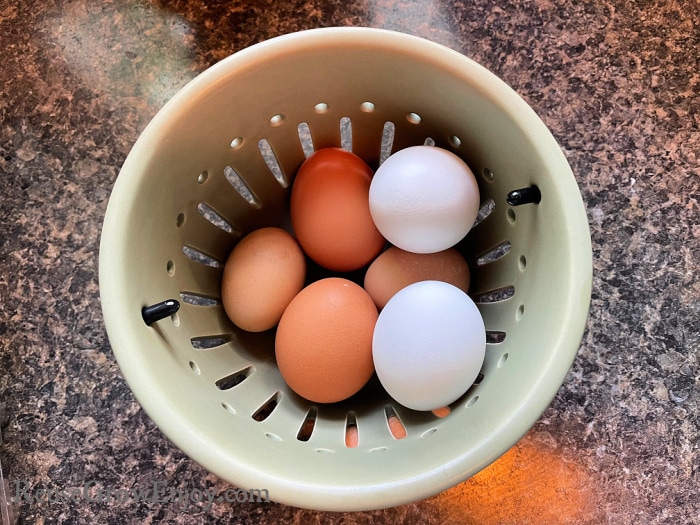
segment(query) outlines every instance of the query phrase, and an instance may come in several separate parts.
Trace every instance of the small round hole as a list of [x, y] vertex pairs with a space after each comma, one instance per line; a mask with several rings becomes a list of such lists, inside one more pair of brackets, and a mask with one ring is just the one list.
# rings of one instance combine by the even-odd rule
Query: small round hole
[[197, 181], [200, 184], [204, 184], [208, 179], [209, 175], [207, 170], [203, 170], [198, 176]]
[[510, 222], [513, 223], [515, 222], [516, 218], [516, 217], [515, 213], [513, 209], [508, 209], [507, 213], [507, 217]]
[[240, 148], [243, 144], [243, 138], [239, 136], [235, 138], [231, 141], [230, 145], [232, 149], [236, 149]]
[[497, 366], [499, 368], [503, 367], [506, 363], [508, 359], [509, 355], [508, 353], [504, 353], [499, 359]]
[[321, 114], [326, 113], [329, 109], [329, 107], [327, 103], [317, 103], [314, 108], [316, 112], [317, 113]]
[[422, 118], [418, 114], [411, 112], [412, 113], [408, 113], [406, 117], [408, 121], [409, 122], [413, 124], [418, 124], [421, 122]]
[[492, 171], [488, 168], [484, 168], [482, 172], [483, 178], [488, 182], [492, 182], [494, 178], [494, 175]]
[[177, 227], [181, 227], [184, 224], [185, 220], [185, 214], [183, 213], [179, 213], [176, 220], [176, 225]]
[[200, 375], [201, 373], [201, 371], [198, 366], [194, 361], [190, 361], [189, 364], [189, 365], [191, 369], [196, 375]]
[[271, 117], [269, 122], [272, 127], [277, 127], [283, 124], [284, 120], [285, 120], [285, 116], [281, 114], [277, 114], [272, 117]]
[[363, 102], [360, 106], [361, 111], [368, 113], [372, 112], [375, 110], [375, 106], [372, 102], [366, 101], [367, 102]]
[[454, 147], [454, 148], [458, 148], [461, 144], [461, 139], [458, 138], [460, 137], [454, 136], [450, 136], [448, 140], [450, 145]]
[[168, 261], [166, 265], [166, 268], [168, 275], [173, 276], [175, 273], [175, 265], [173, 261]]
[[424, 144], [426, 146], [435, 146], [435, 140], [431, 137], [426, 137]]
[[524, 313], [524, 305], [521, 304], [518, 308], [516, 312], [516, 320], [520, 320], [523, 317]]
[[524, 255], [520, 256], [518, 261], [519, 269], [523, 272], [526, 268], [527, 263], [526, 259]]
[[474, 397], [470, 398], [466, 405], [467, 409], [468, 408], [472, 406], [478, 401], [479, 397], [478, 395], [476, 396], [472, 396]]
[[225, 410], [232, 414], [234, 414], [236, 413], [235, 409], [232, 406], [225, 402], [222, 402], [221, 405]]
[[179, 327], [180, 325], [180, 319], [178, 313], [176, 313], [171, 315], [171, 320], [173, 324], [175, 327]]

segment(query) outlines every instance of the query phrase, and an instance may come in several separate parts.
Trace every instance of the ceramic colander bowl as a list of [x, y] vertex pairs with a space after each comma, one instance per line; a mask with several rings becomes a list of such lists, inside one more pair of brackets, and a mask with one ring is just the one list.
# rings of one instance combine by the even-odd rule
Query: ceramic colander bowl
[[[165, 105], [143, 132], [124, 164], [110, 198], [101, 239], [100, 284], [104, 317], [113, 351], [127, 381], [143, 408], [172, 442], [208, 470], [239, 488], [266, 489], [271, 500], [300, 507], [331, 510], [359, 510], [392, 506], [427, 497], [470, 477], [502, 455], [534, 424], [560, 388], [580, 344], [590, 301], [592, 264], [590, 237], [582, 199], [570, 168], [556, 141], [530, 107], [497, 77], [459, 53], [415, 36], [368, 28], [326, 28], [285, 35], [238, 52], [196, 77]], [[477, 383], [454, 404], [446, 417], [406, 409], [392, 401], [374, 380], [355, 397], [335, 405], [315, 405], [297, 396], [284, 384], [274, 360], [274, 331], [256, 334], [237, 329], [226, 317], [219, 298], [223, 261], [241, 236], [261, 226], [288, 226], [288, 195], [297, 168], [314, 149], [336, 145], [351, 150], [375, 167], [394, 150], [426, 142], [453, 151], [467, 162], [478, 177], [483, 205], [479, 221], [459, 247], [473, 269], [471, 295], [479, 305], [487, 330], [487, 353]], [[142, 308], [176, 299], [181, 309], [149, 325], [144, 321]], [[345, 437], [349, 426], [358, 432], [359, 445], [347, 447]]]

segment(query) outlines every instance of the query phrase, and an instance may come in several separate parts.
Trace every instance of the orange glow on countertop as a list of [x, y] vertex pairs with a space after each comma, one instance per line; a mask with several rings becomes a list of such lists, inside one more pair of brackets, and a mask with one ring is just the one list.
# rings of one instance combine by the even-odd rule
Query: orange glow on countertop
[[512, 448], [494, 463], [468, 480], [436, 496], [432, 500], [443, 524], [478, 525], [555, 525], [593, 523], [602, 523], [604, 519], [599, 508], [599, 497], [594, 473], [576, 463], [575, 459], [545, 445], [523, 441]]

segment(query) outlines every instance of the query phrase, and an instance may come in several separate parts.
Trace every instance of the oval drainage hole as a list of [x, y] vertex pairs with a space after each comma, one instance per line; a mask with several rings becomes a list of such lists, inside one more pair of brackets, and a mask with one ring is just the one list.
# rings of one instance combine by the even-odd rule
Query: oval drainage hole
[[281, 392], [274, 392], [276, 393], [262, 405], [253, 413], [252, 418], [256, 421], [260, 422], [266, 420], [273, 412], [278, 405], [281, 398]]
[[310, 407], [300, 428], [297, 434], [297, 440], [304, 442], [308, 442], [313, 433], [317, 416], [317, 407]]
[[214, 382], [219, 390], [228, 390], [238, 385], [248, 378], [254, 371], [254, 366], [249, 366], [243, 369], [226, 376]]

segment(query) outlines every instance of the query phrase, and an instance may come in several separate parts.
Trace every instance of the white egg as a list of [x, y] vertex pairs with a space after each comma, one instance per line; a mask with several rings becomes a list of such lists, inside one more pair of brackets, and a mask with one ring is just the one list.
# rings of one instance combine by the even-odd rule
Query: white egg
[[371, 214], [377, 228], [388, 241], [402, 249], [416, 253], [432, 253], [444, 250], [456, 244], [466, 235], [473, 225], [478, 213], [480, 202], [478, 185], [472, 171], [460, 157], [444, 149], [431, 146], [415, 146], [400, 150], [387, 158], [377, 170], [371, 183], [369, 197]]
[[392, 297], [381, 312], [375, 326], [373, 338], [373, 358], [377, 375], [382, 385], [391, 397], [404, 406], [417, 410], [432, 410], [444, 407], [455, 401], [467, 391], [477, 377], [485, 359], [486, 335], [483, 319], [476, 305], [466, 293], [451, 284], [438, 281], [422, 281], [405, 287]]

